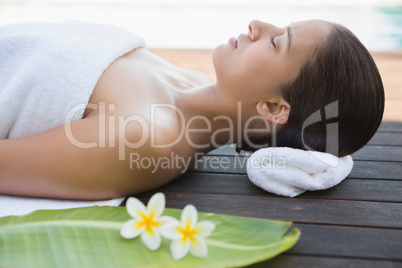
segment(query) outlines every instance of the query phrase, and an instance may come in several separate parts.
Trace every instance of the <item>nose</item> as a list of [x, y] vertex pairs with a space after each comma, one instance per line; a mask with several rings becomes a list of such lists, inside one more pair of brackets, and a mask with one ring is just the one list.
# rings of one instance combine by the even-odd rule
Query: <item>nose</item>
[[259, 32], [258, 30], [258, 26], [261, 22], [257, 20], [254, 20], [250, 22], [249, 25], [248, 30], [249, 28], [249, 35], [252, 41], [255, 41], [258, 37]]
[[258, 20], [254, 20], [249, 23], [249, 35], [252, 41], [254, 41], [258, 39], [263, 33], [264, 32], [268, 32], [275, 31], [280, 28], [278, 28], [271, 24], [267, 23]]

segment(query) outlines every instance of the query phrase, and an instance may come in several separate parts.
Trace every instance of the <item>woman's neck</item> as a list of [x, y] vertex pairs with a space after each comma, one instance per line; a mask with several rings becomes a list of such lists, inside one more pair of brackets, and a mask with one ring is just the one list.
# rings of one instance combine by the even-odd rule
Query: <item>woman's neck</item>
[[235, 142], [233, 134], [234, 130], [232, 130], [234, 121], [231, 114], [225, 113], [222, 110], [220, 106], [219, 100], [216, 95], [214, 85], [212, 84], [204, 87], [194, 88], [184, 91], [178, 91], [174, 102], [184, 120], [185, 127], [184, 132], [184, 137], [187, 143], [191, 145], [195, 151], [205, 153], [220, 146]]
[[256, 119], [258, 115], [249, 111], [251, 107], [241, 107], [245, 105], [240, 102], [226, 102], [217, 92], [216, 84], [211, 84], [204, 87], [190, 89], [187, 91], [178, 91], [175, 98], [174, 102], [184, 120], [185, 125], [184, 136], [187, 140], [185, 141], [192, 146], [195, 151], [205, 153], [218, 147], [229, 144], [243, 142], [246, 136], [250, 137], [257, 135], [250, 130], [256, 126], [252, 119]]

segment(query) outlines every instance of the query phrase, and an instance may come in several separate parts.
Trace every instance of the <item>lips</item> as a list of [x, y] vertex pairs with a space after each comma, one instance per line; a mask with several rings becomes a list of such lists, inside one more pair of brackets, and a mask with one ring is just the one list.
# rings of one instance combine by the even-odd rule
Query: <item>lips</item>
[[236, 50], [238, 47], [238, 45], [241, 39], [245, 36], [247, 35], [243, 34], [240, 34], [237, 38], [235, 37], [231, 37], [229, 40], [229, 44], [235, 48]]
[[230, 38], [228, 42], [230, 42], [228, 43], [236, 49], [237, 49], [238, 42], [238, 38], [234, 37], [233, 37], [231, 38]]

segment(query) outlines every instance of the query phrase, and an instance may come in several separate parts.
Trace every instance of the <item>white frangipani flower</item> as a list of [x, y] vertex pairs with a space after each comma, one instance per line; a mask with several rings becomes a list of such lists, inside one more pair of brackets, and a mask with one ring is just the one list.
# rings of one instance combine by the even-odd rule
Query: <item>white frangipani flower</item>
[[165, 208], [165, 197], [163, 193], [157, 193], [152, 196], [148, 203], [147, 207], [140, 201], [137, 198], [131, 197], [127, 200], [126, 206], [128, 214], [133, 218], [125, 223], [120, 232], [121, 236], [127, 239], [135, 238], [141, 234], [141, 240], [148, 249], [153, 250], [157, 250], [161, 244], [160, 228], [165, 224], [173, 220], [177, 220], [172, 217], [166, 216], [161, 216]]
[[187, 205], [183, 210], [181, 216], [181, 221], [175, 220], [166, 224], [160, 229], [162, 236], [172, 240], [170, 248], [174, 259], [178, 260], [186, 256], [190, 252], [193, 256], [200, 257], [206, 257], [208, 253], [207, 246], [204, 239], [210, 235], [215, 228], [215, 224], [209, 221], [202, 221], [197, 224], [198, 217], [196, 208], [192, 205]]

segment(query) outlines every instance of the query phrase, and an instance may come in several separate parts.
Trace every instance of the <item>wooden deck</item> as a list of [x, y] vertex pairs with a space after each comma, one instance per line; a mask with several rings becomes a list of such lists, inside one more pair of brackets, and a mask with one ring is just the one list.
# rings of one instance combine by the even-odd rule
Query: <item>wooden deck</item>
[[[349, 177], [340, 184], [326, 191], [308, 192], [296, 198], [281, 197], [266, 192], [256, 187], [249, 181], [244, 164], [244, 154], [237, 159], [234, 155], [234, 149], [229, 147], [221, 148], [211, 152], [199, 161], [192, 170], [173, 182], [154, 191], [136, 196], [146, 203], [154, 192], [164, 192], [167, 199], [167, 207], [181, 209], [188, 204], [194, 204], [199, 211], [251, 217], [292, 221], [296, 227], [300, 228], [302, 234], [298, 243], [289, 251], [271, 260], [251, 266], [254, 267], [402, 267], [402, 122], [384, 122], [370, 143], [354, 154], [354, 167]], [[231, 164], [226, 168], [216, 168], [214, 158], [228, 158]]]

